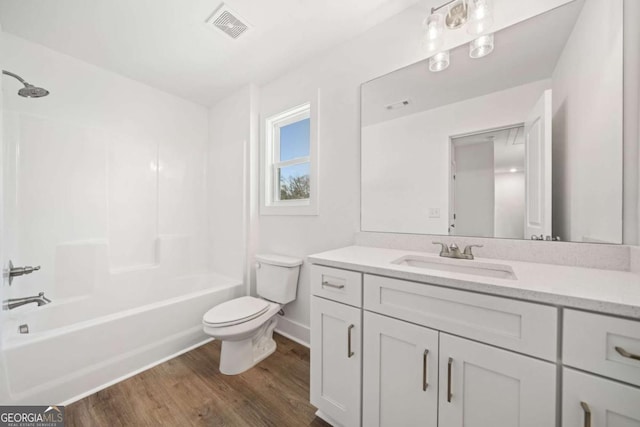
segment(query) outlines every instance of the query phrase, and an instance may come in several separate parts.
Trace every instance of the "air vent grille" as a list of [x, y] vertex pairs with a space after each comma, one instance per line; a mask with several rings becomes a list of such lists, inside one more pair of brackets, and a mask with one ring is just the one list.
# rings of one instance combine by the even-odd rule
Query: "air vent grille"
[[249, 25], [242, 20], [237, 13], [234, 12], [223, 3], [206, 22], [211, 24], [235, 40], [249, 29]]

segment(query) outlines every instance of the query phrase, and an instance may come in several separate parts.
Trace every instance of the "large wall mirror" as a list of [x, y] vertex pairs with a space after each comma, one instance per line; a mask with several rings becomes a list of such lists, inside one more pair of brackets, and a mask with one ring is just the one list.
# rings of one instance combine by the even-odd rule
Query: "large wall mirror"
[[622, 243], [623, 163], [623, 0], [576, 0], [560, 7], [497, 32], [494, 51], [484, 58], [471, 59], [467, 45], [451, 50], [449, 68], [439, 72], [430, 72], [427, 59], [362, 85], [362, 177], [362, 231], [368, 231], [612, 243]]

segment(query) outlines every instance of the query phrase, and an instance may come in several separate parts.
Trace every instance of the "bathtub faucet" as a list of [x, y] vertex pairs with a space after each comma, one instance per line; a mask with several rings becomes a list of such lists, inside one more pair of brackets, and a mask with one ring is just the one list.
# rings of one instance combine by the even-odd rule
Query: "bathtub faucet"
[[37, 296], [26, 297], [20, 298], [10, 299], [3, 301], [3, 310], [11, 310], [20, 306], [31, 303], [37, 303], [38, 306], [42, 306], [51, 302], [51, 300], [45, 297], [44, 292], [40, 292]]

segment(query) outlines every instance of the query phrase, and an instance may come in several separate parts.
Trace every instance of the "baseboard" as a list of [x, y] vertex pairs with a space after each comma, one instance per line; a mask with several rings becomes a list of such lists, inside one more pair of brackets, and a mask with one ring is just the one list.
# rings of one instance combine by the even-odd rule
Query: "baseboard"
[[138, 374], [172, 359], [197, 348], [214, 340], [213, 338], [208, 338], [196, 344], [181, 350], [175, 353], [153, 362], [143, 367], [121, 376], [113, 380], [66, 400], [59, 405], [66, 406], [111, 386], [134, 376]]
[[276, 332], [306, 347], [310, 347], [310, 328], [297, 322], [282, 316], [278, 316], [278, 323], [275, 332]]
[[341, 427], [342, 425], [334, 420], [326, 414], [319, 410], [317, 410], [315, 414], [318, 418], [320, 418], [329, 424], [334, 427]]

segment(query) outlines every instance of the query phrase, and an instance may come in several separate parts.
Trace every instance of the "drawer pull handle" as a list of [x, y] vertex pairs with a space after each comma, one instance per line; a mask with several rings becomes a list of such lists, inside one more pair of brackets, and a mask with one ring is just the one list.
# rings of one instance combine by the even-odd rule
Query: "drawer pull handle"
[[322, 284], [323, 287], [329, 287], [337, 289], [342, 289], [346, 286], [343, 284], [334, 284], [327, 281], [323, 281]]
[[591, 427], [591, 412], [589, 407], [587, 403], [583, 402], [580, 402], [582, 408], [584, 412], [584, 427]]
[[351, 358], [354, 354], [353, 350], [352, 352], [351, 342], [352, 330], [354, 327], [354, 326], [352, 323], [348, 328], [348, 349], [347, 347], [348, 353], [348, 358]]
[[640, 361], [640, 355], [635, 354], [627, 352], [624, 348], [617, 346], [616, 345], [615, 349], [620, 355], [626, 358], [630, 358], [631, 359]]
[[428, 356], [429, 350], [427, 349], [426, 348], [423, 354], [423, 379], [422, 377], [423, 383], [423, 391], [426, 391], [428, 387], [427, 370], [428, 372]]
[[447, 388], [447, 402], [451, 403], [452, 395], [451, 379], [452, 375], [452, 367], [453, 359], [449, 356], [448, 363], [448, 368], [447, 379], [448, 383]]

